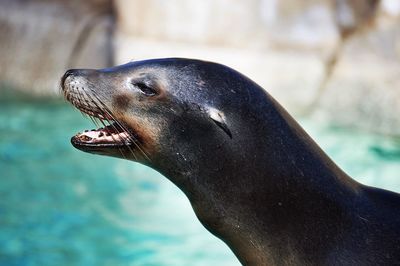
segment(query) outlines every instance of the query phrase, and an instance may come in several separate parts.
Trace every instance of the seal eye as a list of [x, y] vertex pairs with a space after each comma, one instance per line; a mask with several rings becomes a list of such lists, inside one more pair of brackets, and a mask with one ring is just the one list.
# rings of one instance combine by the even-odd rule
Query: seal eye
[[157, 91], [150, 87], [144, 83], [140, 82], [134, 84], [141, 92], [147, 96], [153, 96], [157, 94]]

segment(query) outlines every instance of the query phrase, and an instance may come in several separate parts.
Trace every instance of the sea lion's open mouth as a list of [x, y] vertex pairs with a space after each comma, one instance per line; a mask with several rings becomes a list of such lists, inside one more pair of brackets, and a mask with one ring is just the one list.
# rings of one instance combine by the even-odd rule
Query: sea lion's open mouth
[[138, 139], [134, 131], [122, 121], [117, 120], [109, 109], [96, 95], [90, 94], [84, 91], [80, 91], [75, 87], [63, 90], [65, 98], [85, 116], [88, 116], [97, 126], [100, 125], [104, 126], [97, 129], [87, 130], [78, 133], [71, 138], [71, 142], [75, 148], [87, 151], [96, 148], [96, 150], [103, 148], [116, 148], [127, 147], [131, 150], [130, 146], [135, 146]]
[[71, 143], [76, 147], [81, 149], [85, 147], [108, 148], [116, 147], [117, 148], [129, 146], [138, 138], [135, 133], [125, 124], [122, 121], [118, 121], [109, 109], [99, 100], [101, 99], [93, 100], [88, 94], [84, 94], [92, 101], [89, 101], [83, 97], [77, 99], [68, 94], [67, 100], [69, 101], [86, 116], [88, 116], [96, 125], [100, 124], [104, 126], [97, 129], [85, 130], [82, 133], [78, 133], [71, 138]]
[[98, 129], [86, 130], [81, 133], [79, 133], [72, 137], [71, 141], [73, 145], [85, 146], [108, 147], [120, 147], [132, 144], [132, 132], [128, 132], [122, 124], [117, 122], [112, 122], [112, 124], [103, 127]]

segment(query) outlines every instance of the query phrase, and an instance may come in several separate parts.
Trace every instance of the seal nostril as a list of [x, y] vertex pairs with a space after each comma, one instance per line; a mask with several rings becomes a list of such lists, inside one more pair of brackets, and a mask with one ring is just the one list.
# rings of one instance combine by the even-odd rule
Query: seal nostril
[[65, 81], [69, 76], [73, 76], [75, 71], [76, 70], [70, 69], [69, 70], [68, 69], [62, 77], [61, 80], [61, 87], [64, 91], [65, 87]]
[[90, 69], [68, 69], [62, 77], [60, 82], [62, 90], [65, 90], [65, 83], [68, 77], [72, 77], [70, 76], [77, 77], [82, 77], [85, 79], [98, 72], [96, 71], [98, 70]]

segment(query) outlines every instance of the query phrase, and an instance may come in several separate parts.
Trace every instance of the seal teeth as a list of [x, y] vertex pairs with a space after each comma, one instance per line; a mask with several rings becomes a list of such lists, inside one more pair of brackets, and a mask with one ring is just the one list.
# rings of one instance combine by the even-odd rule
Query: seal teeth
[[103, 147], [108, 145], [111, 146], [121, 146], [128, 145], [132, 144], [131, 141], [129, 132], [125, 131], [123, 127], [119, 125], [118, 126], [116, 121], [112, 121], [112, 124], [110, 121], [110, 125], [106, 125], [98, 129], [86, 130], [82, 133], [77, 133], [74, 137], [76, 145], [83, 145], [93, 146], [100, 145]]
[[92, 140], [93, 138], [90, 137], [85, 135], [82, 135], [79, 137], [81, 141], [83, 141], [87, 142]]

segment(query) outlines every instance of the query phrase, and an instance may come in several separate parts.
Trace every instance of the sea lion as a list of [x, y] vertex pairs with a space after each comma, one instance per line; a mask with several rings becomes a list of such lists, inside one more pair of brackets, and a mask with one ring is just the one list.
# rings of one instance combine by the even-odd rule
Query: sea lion
[[67, 70], [61, 81], [62, 91], [66, 99], [85, 114], [107, 125], [103, 128], [76, 134], [71, 140], [74, 147], [86, 152], [123, 158], [150, 166], [171, 180], [187, 195], [198, 218], [205, 227], [229, 246], [241, 262], [246, 265], [400, 265], [400, 196], [395, 193], [363, 185], [352, 179], [331, 160], [284, 109], [262, 88], [239, 72], [220, 64], [190, 59], [169, 58], [132, 62], [124, 65], [98, 70]]

